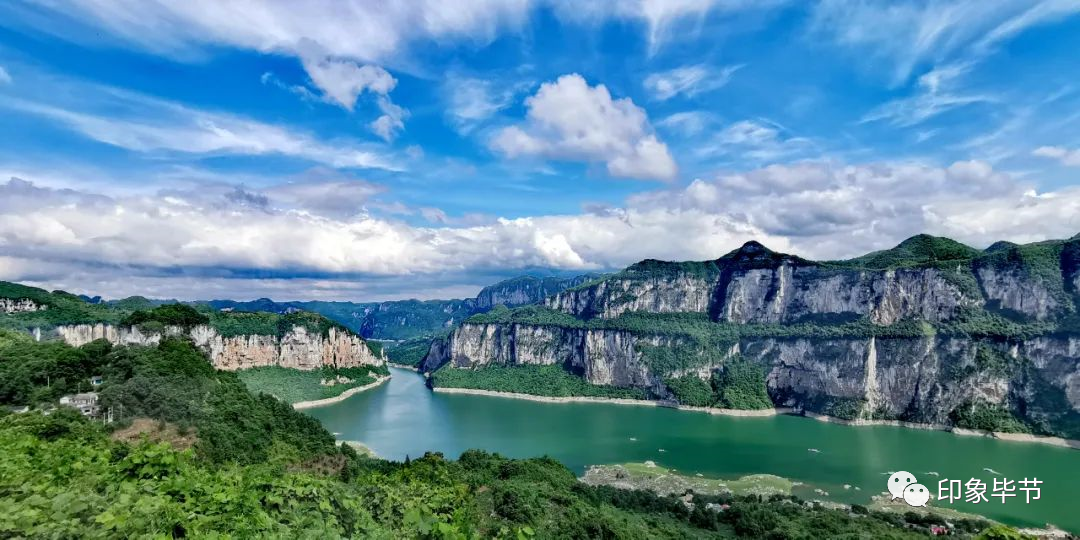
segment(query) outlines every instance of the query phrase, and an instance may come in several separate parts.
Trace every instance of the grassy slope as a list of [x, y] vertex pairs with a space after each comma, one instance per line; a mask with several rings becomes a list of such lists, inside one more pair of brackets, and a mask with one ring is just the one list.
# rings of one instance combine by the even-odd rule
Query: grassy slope
[[[288, 403], [293, 403], [337, 397], [347, 390], [374, 382], [384, 370], [369, 370], [365, 368], [358, 368], [339, 370], [328, 369], [307, 371], [271, 366], [243, 370], [236, 372], [240, 379], [252, 393], [266, 393]], [[339, 376], [350, 380], [352, 382], [338, 383], [328, 386], [320, 384], [324, 380], [333, 380]]]

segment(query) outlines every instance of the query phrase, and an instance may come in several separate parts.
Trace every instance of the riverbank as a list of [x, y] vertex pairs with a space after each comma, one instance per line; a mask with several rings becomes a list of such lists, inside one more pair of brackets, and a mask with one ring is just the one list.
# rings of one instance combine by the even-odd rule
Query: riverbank
[[736, 417], [769, 417], [779, 415], [803, 416], [815, 420], [851, 426], [890, 426], [926, 430], [944, 431], [963, 436], [983, 436], [1007, 441], [1033, 443], [1080, 450], [1080, 441], [1055, 437], [1016, 433], [994, 432], [967, 429], [941, 424], [925, 424], [892, 420], [880, 420], [860, 419], [852, 420], [784, 407], [755, 410], [730, 409], [676, 405], [667, 405], [654, 400], [643, 400], [578, 396], [558, 397], [465, 388], [437, 387], [432, 391], [444, 393], [476, 395], [517, 399], [548, 403], [603, 403], [621, 405], [661, 407], [685, 411], [706, 413], [712, 415]]
[[392, 377], [388, 376], [384, 376], [369, 384], [348, 389], [337, 396], [323, 399], [299, 402], [291, 404], [295, 410], [299, 410], [329, 405], [340, 402], [358, 393], [378, 386], [388, 381]]
[[805, 411], [801, 413], [796, 412], [790, 413], [821, 421], [851, 426], [890, 426], [914, 429], [944, 431], [961, 436], [971, 436], [988, 437], [1006, 441], [1030, 443], [1034, 443], [1080, 450], [1080, 440], [1065, 439], [1060, 437], [1044, 436], [1022, 433], [995, 432], [982, 430], [968, 429], [942, 424], [926, 424], [900, 421], [896, 420], [846, 419]]

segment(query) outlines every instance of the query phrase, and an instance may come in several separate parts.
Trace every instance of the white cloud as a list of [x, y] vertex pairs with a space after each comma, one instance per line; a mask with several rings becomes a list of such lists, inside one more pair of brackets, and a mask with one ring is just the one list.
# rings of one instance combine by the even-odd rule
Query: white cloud
[[650, 91], [655, 99], [666, 100], [681, 94], [690, 97], [700, 93], [718, 89], [726, 85], [731, 79], [735, 72], [742, 68], [742, 65], [727, 66], [716, 70], [704, 64], [699, 64], [679, 67], [667, 71], [650, 74], [643, 83], [645, 88]]
[[1080, 12], [1080, 3], [1075, 0], [1000, 0], [989, 2], [966, 0], [952, 0], [900, 3], [885, 1], [868, 1], [826, 0], [815, 5], [812, 20], [814, 32], [828, 36], [876, 69], [885, 66], [890, 69], [892, 82], [900, 84], [921, 66], [961, 60], [976, 61], [994, 50], [1001, 43], [1035, 26], [1056, 21]]
[[763, 119], [734, 122], [718, 132], [707, 141], [696, 148], [695, 153], [703, 157], [728, 156], [760, 162], [774, 161], [781, 158], [788, 158], [805, 153], [815, 146], [809, 139], [790, 135], [781, 125]]
[[0, 84], [12, 84], [12, 78], [3, 66], [0, 66]]
[[683, 111], [669, 115], [658, 122], [656, 126], [673, 131], [684, 137], [688, 137], [696, 135], [704, 131], [707, 127], [715, 122], [715, 118], [711, 113], [704, 111]]
[[[1073, 236], [1080, 228], [1080, 217], [1064, 221], [1061, 216], [1080, 216], [1080, 187], [1069, 187], [1043, 194], [982, 162], [959, 162], [944, 168], [909, 163], [852, 165], [803, 161], [693, 181], [690, 185], [634, 196], [621, 208], [595, 208], [577, 215], [548, 215], [484, 221], [457, 227], [439, 209], [423, 208], [416, 211], [436, 227], [419, 227], [373, 215], [365, 209], [382, 187], [335, 177], [319, 177], [256, 189], [223, 184], [137, 195], [106, 195], [88, 191], [50, 188], [15, 179], [0, 186], [0, 279], [41, 281], [115, 296], [116, 278], [98, 283], [103, 267], [125, 276], [123, 282], [159, 286], [173, 277], [209, 272], [215, 286], [226, 286], [222, 280], [248, 276], [325, 276], [325, 281], [366, 282], [390, 277], [431, 276], [499, 269], [505, 271], [535, 266], [574, 269], [617, 268], [642, 259], [703, 260], [717, 257], [753, 238], [772, 248], [813, 258], [848, 257], [887, 247], [917, 233], [943, 234], [979, 247], [1001, 239], [1023, 242]], [[282, 282], [279, 297], [309, 297], [310, 280], [298, 280], [292, 289]], [[233, 284], [239, 290], [263, 285]], [[122, 287], [124, 294], [140, 292]]]
[[451, 125], [461, 134], [467, 135], [500, 111], [510, 106], [517, 89], [512, 85], [504, 85], [501, 89], [495, 88], [495, 84], [490, 80], [461, 76], [449, 76], [443, 86], [443, 93], [447, 102], [445, 113]]
[[385, 69], [374, 65], [360, 65], [356, 61], [329, 56], [320, 44], [308, 38], [303, 38], [300, 42], [300, 57], [303, 65], [313, 83], [324, 92], [327, 98], [348, 110], [353, 110], [358, 95], [365, 91], [369, 91], [379, 95], [384, 96], [393, 90], [397, 82]]
[[347, 141], [323, 141], [310, 134], [229, 114], [190, 108], [179, 104], [113, 88], [79, 84], [67, 88], [78, 93], [80, 98], [76, 104], [62, 106], [11, 98], [0, 98], [0, 107], [38, 116], [63, 126], [93, 140], [137, 152], [163, 152], [198, 155], [283, 155], [335, 167], [376, 168], [394, 170], [400, 169], [377, 150], [364, 144]]
[[1033, 151], [1033, 155], [1058, 160], [1062, 165], [1076, 167], [1080, 167], [1080, 149], [1070, 150], [1066, 148], [1058, 146], [1042, 146]]
[[377, 103], [382, 115], [368, 125], [372, 131], [388, 142], [393, 141], [399, 132], [404, 129], [404, 124], [403, 120], [408, 116], [408, 112], [401, 107], [394, 104], [386, 97], [380, 97]]
[[787, 3], [787, 0], [631, 0], [619, 1], [549, 0], [559, 17], [566, 20], [592, 22], [615, 18], [644, 22], [646, 28], [650, 54], [654, 53], [666, 42], [678, 36], [687, 35], [688, 29], [693, 36], [700, 34], [701, 24], [709, 14], [725, 14], [765, 10]]
[[964, 94], [957, 91], [957, 80], [970, 69], [970, 63], [938, 67], [920, 76], [915, 93], [911, 96], [886, 102], [870, 111], [861, 118], [860, 122], [887, 121], [896, 126], [907, 127], [917, 125], [938, 115], [953, 109], [978, 103], [988, 103], [996, 101], [994, 97], [978, 94]]
[[590, 86], [579, 74], [569, 74], [542, 85], [535, 95], [526, 99], [527, 117], [524, 125], [502, 128], [490, 142], [492, 148], [510, 157], [535, 156], [574, 161], [604, 162], [611, 176], [646, 179], [673, 180], [677, 173], [677, 167], [666, 146], [653, 134], [645, 112], [628, 98], [613, 100], [605, 85]]

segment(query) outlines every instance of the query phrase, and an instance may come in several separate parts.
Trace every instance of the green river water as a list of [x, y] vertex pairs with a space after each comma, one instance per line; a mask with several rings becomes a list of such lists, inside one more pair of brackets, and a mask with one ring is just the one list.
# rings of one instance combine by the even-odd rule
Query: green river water
[[[591, 464], [653, 461], [682, 473], [727, 478], [756, 473], [770, 473], [806, 483], [799, 495], [850, 503], [869, 503], [870, 496], [884, 491], [889, 471], [910, 471], [936, 495], [939, 479], [977, 479], [989, 485], [985, 495], [991, 496], [993, 478], [1042, 480], [1041, 499], [1026, 503], [1023, 491], [1003, 503], [995, 497], [975, 505], [963, 502], [933, 504], [980, 514], [1017, 526], [1040, 526], [1049, 523], [1080, 534], [1080, 450], [956, 435], [944, 432], [884, 426], [846, 426], [791, 416], [756, 418], [726, 417], [661, 408], [585, 403], [556, 404], [497, 397], [433, 393], [425, 387], [423, 377], [411, 371], [393, 368], [390, 382], [332, 405], [306, 411], [340, 439], [362, 441], [382, 457], [399, 460], [431, 450], [455, 459], [465, 449], [479, 448], [511, 457], [552, 456], [580, 474]], [[830, 493], [826, 498], [812, 493], [814, 488]]]

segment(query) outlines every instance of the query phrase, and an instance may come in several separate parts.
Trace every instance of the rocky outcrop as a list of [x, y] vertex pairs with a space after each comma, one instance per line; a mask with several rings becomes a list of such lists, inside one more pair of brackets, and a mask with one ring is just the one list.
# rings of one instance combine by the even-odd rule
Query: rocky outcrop
[[302, 326], [295, 326], [285, 336], [260, 335], [223, 336], [210, 326], [201, 325], [188, 329], [168, 327], [159, 332], [143, 332], [137, 327], [122, 327], [104, 324], [61, 325], [55, 330], [63, 340], [72, 346], [80, 346], [97, 339], [104, 339], [117, 345], [156, 345], [165, 336], [188, 336], [199, 347], [207, 353], [214, 367], [225, 370], [233, 370], [267, 366], [276, 366], [308, 370], [325, 366], [342, 367], [376, 366], [385, 364], [385, 358], [374, 355], [361, 338], [337, 328], [330, 328], [326, 335], [312, 333]]
[[7, 314], [12, 314], [26, 312], [33, 312], [47, 309], [46, 305], [39, 304], [29, 299], [25, 298], [18, 299], [12, 298], [0, 298], [0, 312]]
[[[492, 365], [561, 364], [591, 383], [648, 389], [657, 398], [667, 397], [664, 376], [694, 374], [704, 377], [737, 354], [764, 367], [769, 394], [778, 406], [828, 413], [834, 404], [845, 403], [858, 408], [862, 416], [933, 424], [948, 424], [950, 412], [971, 401], [1002, 404], [1025, 411], [1026, 420], [1055, 427], [1080, 421], [1080, 337], [1041, 337], [1015, 344], [955, 337], [816, 339], [747, 338], [721, 351], [716, 364], [704, 364], [680, 373], [661, 375], [652, 368], [641, 346], [661, 347], [674, 345], [678, 339], [613, 330], [599, 330], [516, 324], [464, 324], [446, 340], [434, 343], [420, 370], [429, 372], [445, 364], [460, 370]], [[1009, 361], [1004, 369], [989, 369], [979, 364], [980, 351]]]
[[757, 243], [749, 243], [741, 249], [718, 260], [687, 266], [681, 263], [653, 263], [667, 266], [665, 270], [640, 271], [633, 267], [622, 273], [589, 286], [569, 290], [549, 298], [545, 305], [584, 318], [614, 318], [626, 312], [641, 311], [656, 313], [694, 312], [710, 314], [714, 320], [741, 324], [756, 323], [788, 323], [815, 320], [853, 319], [867, 317], [876, 324], [891, 324], [905, 319], [916, 318], [934, 322], [955, 318], [962, 309], [981, 306], [984, 301], [975, 290], [968, 291], [945, 270], [932, 268], [887, 270], [863, 270], [831, 267], [768, 251]]
[[[1040, 430], [1080, 439], [1080, 277], [1080, 240], [1056, 241], [1021, 246], [1003, 242], [983, 252], [946, 239], [919, 235], [894, 248], [847, 261], [815, 262], [771, 251], [754, 241], [714, 261], [675, 263], [647, 260], [600, 280], [552, 295], [543, 305], [560, 313], [485, 318], [477, 321], [506, 320], [500, 324], [463, 324], [448, 339], [434, 343], [421, 367], [428, 373], [447, 363], [452, 368], [472, 368], [488, 365], [560, 364], [592, 383], [645, 389], [655, 400], [672, 397], [663, 379], [691, 375], [706, 379], [736, 355], [762, 366], [774, 404], [819, 413], [945, 425], [961, 406], [997, 406]], [[660, 361], [655, 349], [667, 349]]]
[[568, 278], [524, 276], [503, 281], [482, 289], [474, 299], [476, 312], [487, 311], [499, 305], [511, 307], [540, 303], [546, 298], [567, 289], [596, 279], [601, 276], [595, 274], [586, 274]]
[[976, 269], [976, 274], [982, 289], [991, 307], [1016, 312], [1039, 321], [1046, 320], [1053, 316], [1063, 307], [1046, 282], [1032, 279], [1020, 268], [999, 269], [987, 266]]

